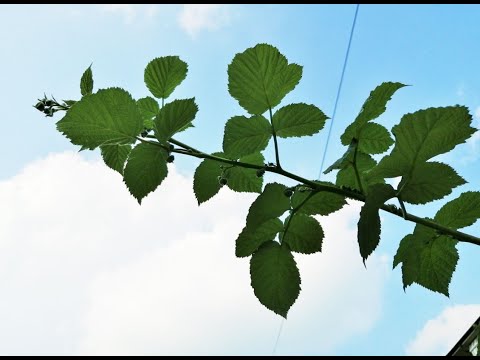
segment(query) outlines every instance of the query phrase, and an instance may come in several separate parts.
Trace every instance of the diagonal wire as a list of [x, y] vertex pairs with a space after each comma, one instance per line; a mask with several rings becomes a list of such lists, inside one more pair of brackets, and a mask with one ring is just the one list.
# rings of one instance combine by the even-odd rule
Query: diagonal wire
[[322, 158], [321, 165], [318, 178], [320, 180], [322, 173], [328, 147], [335, 116], [344, 78], [346, 67], [348, 61], [350, 49], [355, 28], [358, 12], [360, 4], [357, 4], [355, 12], [351, 30], [348, 44], [347, 49], [345, 56], [343, 67], [337, 92], [336, 98], [333, 111], [332, 119], [330, 123], [329, 129], [325, 146]]
[[[351, 46], [353, 36], [355, 28], [358, 12], [360, 4], [357, 4], [356, 7], [349, 39], [346, 52], [343, 66], [340, 80], [335, 102], [333, 111], [332, 120], [330, 124], [325, 147], [321, 163], [321, 166], [319, 174], [318, 179], [320, 179], [324, 164], [326, 152], [328, 147], [332, 128], [340, 95], [347, 63]], [[285, 320], [286, 319], [282, 318], [281, 322], [277, 336], [272, 353], [272, 355], [275, 355], [284, 324]]]
[[272, 355], [275, 355], [279, 340], [283, 327], [285, 319], [285, 318], [282, 317], [280, 327], [277, 336], [276, 340], [272, 353]]

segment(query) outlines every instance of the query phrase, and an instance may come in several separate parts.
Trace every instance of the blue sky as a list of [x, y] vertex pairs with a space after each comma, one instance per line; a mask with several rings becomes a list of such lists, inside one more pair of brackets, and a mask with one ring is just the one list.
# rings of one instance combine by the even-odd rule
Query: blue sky
[[[120, 85], [138, 98], [149, 95], [143, 81], [144, 66], [156, 56], [178, 55], [189, 64], [188, 77], [173, 94], [176, 99], [195, 96], [200, 109], [193, 128], [183, 134], [181, 140], [207, 152], [220, 150], [225, 120], [244, 111], [228, 94], [226, 68], [235, 54], [262, 41], [277, 46], [288, 59], [304, 66], [303, 80], [283, 101], [314, 103], [331, 117], [355, 5], [235, 5], [215, 6], [145, 5], [0, 5], [0, 39], [3, 51], [0, 60], [1, 97], [5, 102], [0, 123], [2, 160], [0, 172], [0, 264], [0, 291], [5, 295], [0, 307], [0, 354], [46, 353], [51, 354], [109, 353], [156, 354], [271, 354], [281, 321], [256, 301], [249, 285], [247, 261], [233, 257], [233, 241], [243, 225], [243, 218], [254, 197], [224, 191], [215, 199], [197, 209], [191, 190], [191, 177], [198, 161], [179, 158], [171, 168], [172, 179], [138, 207], [116, 174], [101, 164], [98, 153], [75, 153], [77, 149], [55, 130], [55, 119], [45, 118], [31, 106], [44, 92], [59, 99], [78, 99], [80, 74], [92, 63], [96, 89]], [[459, 245], [460, 260], [452, 280], [450, 300], [414, 285], [403, 292], [400, 269], [391, 272], [391, 263], [400, 239], [414, 227], [385, 213], [380, 247], [364, 269], [356, 247], [355, 223], [359, 205], [354, 205], [325, 221], [326, 241], [331, 240], [323, 254], [300, 258], [303, 291], [283, 327], [276, 354], [443, 354], [480, 313], [480, 290], [472, 279], [480, 278], [479, 249], [471, 245]], [[344, 150], [338, 139], [344, 128], [353, 120], [370, 91], [384, 81], [398, 81], [412, 86], [399, 90], [379, 120], [390, 129], [406, 113], [433, 106], [466, 105], [474, 117], [474, 126], [480, 127], [479, 5], [361, 5], [326, 161], [331, 164]], [[423, 208], [410, 207], [412, 212], [429, 217], [446, 201], [465, 191], [479, 188], [480, 143], [478, 135], [440, 159], [450, 164], [469, 182], [443, 200]], [[280, 141], [282, 164], [308, 178], [317, 178], [328, 129], [309, 139]], [[480, 224], [465, 230], [480, 235]]]

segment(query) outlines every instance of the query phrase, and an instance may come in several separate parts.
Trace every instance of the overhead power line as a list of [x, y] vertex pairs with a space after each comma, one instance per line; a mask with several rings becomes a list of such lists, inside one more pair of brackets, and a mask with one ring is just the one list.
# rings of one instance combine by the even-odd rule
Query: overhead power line
[[338, 88], [332, 116], [330, 123], [329, 129], [325, 146], [322, 158], [318, 179], [320, 179], [322, 174], [323, 169], [330, 138], [333, 125], [335, 118], [338, 103], [343, 83], [346, 67], [348, 61], [351, 45], [356, 23], [359, 7], [360, 4], [357, 4], [350, 33], [350, 35], [346, 53], [345, 56], [342, 70], [339, 84]]

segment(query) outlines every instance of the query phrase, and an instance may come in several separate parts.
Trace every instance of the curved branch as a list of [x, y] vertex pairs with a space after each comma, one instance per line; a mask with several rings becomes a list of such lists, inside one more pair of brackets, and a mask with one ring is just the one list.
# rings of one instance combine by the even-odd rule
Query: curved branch
[[[309, 180], [285, 170], [276, 166], [272, 167], [252, 164], [224, 158], [204, 153], [194, 148], [180, 142], [172, 138], [168, 141], [184, 149], [174, 149], [170, 151], [177, 153], [204, 159], [208, 159], [245, 168], [260, 169], [283, 176], [307, 185], [316, 191], [325, 191], [341, 195], [359, 201], [365, 202], [365, 195], [358, 191], [343, 187], [321, 183]], [[444, 226], [433, 221], [410, 214], [405, 214], [399, 209], [391, 205], [383, 204], [380, 209], [400, 217], [408, 221], [420, 224], [436, 230], [439, 234], [450, 236], [461, 242], [471, 243], [480, 246], [480, 238]], [[165, 146], [157, 142], [148, 141], [137, 137], [138, 141], [145, 142], [165, 148]]]

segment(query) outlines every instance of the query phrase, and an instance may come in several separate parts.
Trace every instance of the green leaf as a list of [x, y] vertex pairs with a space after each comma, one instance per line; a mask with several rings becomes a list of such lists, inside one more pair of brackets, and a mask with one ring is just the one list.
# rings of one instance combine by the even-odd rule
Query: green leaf
[[457, 198], [444, 205], [437, 213], [434, 218], [435, 221], [443, 225], [453, 229], [458, 229], [472, 225], [480, 218], [480, 192], [469, 191], [462, 194]]
[[[282, 243], [286, 243], [292, 251], [307, 254], [312, 254], [321, 251], [324, 234], [321, 226], [316, 219], [307, 215], [299, 213], [295, 213], [293, 217], [289, 217], [285, 220], [284, 233], [280, 233], [280, 239]], [[286, 224], [290, 221], [289, 225]]]
[[137, 100], [137, 105], [141, 115], [144, 120], [151, 120], [159, 113], [160, 109], [159, 105], [157, 101], [151, 97], [147, 97]]
[[377, 154], [385, 152], [394, 142], [389, 133], [387, 129], [383, 126], [379, 124], [373, 123], [366, 123], [363, 127], [360, 133], [359, 138], [359, 142], [358, 146], [359, 150], [365, 153], [370, 154]]
[[226, 155], [234, 159], [264, 150], [267, 146], [272, 134], [271, 124], [262, 115], [250, 117], [238, 116], [233, 117], [226, 122], [223, 143], [223, 149]]
[[[414, 242], [410, 243], [410, 238], [413, 237], [413, 234], [407, 234], [401, 241], [398, 248], [393, 260], [393, 269], [394, 269], [400, 264], [408, 258], [411, 246], [414, 244], [418, 245], [420, 243], [418, 242]], [[414, 282], [412, 280], [410, 283]]]
[[380, 176], [387, 177], [392, 177], [408, 175], [416, 166], [417, 164], [425, 162], [433, 157], [450, 151], [457, 145], [465, 142], [476, 130], [470, 126], [472, 118], [465, 106], [451, 106], [447, 107], [431, 108], [404, 115], [400, 123], [393, 127], [392, 131], [396, 139], [395, 146], [390, 155], [384, 157], [373, 171]]
[[253, 254], [250, 263], [251, 285], [254, 289], [254, 293], [261, 303], [269, 309], [285, 318], [290, 308], [294, 303], [299, 295], [301, 279], [296, 263], [293, 256], [289, 250], [275, 242], [268, 242], [261, 247], [258, 251]]
[[167, 99], [174, 90], [186, 77], [188, 69], [188, 65], [177, 56], [167, 56], [165, 57], [156, 58], [149, 63], [145, 69], [144, 80], [146, 85], [152, 94], [157, 98]]
[[138, 201], [141, 204], [142, 199], [157, 188], [166, 177], [168, 172], [166, 160], [167, 155], [165, 150], [158, 146], [148, 143], [139, 143], [131, 152], [124, 170], [124, 181], [130, 192]]
[[458, 260], [458, 253], [455, 247], [458, 242], [448, 237], [436, 235], [434, 230], [425, 227], [421, 225], [417, 225], [413, 234], [410, 234], [403, 238], [394, 259], [394, 267], [402, 262], [402, 271], [404, 288], [414, 283], [418, 283], [426, 288], [443, 294], [449, 297], [449, 285]]
[[376, 118], [385, 112], [387, 103], [391, 98], [396, 91], [401, 88], [407, 86], [403, 84], [398, 82], [384, 82], [373, 90], [370, 95], [365, 102], [359, 114], [355, 120], [359, 124], [364, 124], [367, 122]]
[[[225, 176], [228, 180], [227, 185], [230, 189], [239, 192], [254, 192], [261, 193], [263, 182], [263, 177], [257, 177], [255, 169], [244, 168], [239, 166], [234, 166], [225, 171]], [[265, 160], [261, 153], [255, 153], [241, 158], [238, 160], [241, 162], [259, 165], [264, 165]]]
[[111, 88], [100, 90], [94, 94], [84, 97], [71, 108], [66, 114], [64, 118], [57, 122], [57, 129], [69, 138], [72, 143], [78, 145], [82, 145], [91, 149], [103, 145], [110, 145], [117, 144], [121, 145], [134, 143], [137, 137], [143, 129], [143, 122], [135, 101], [134, 101], [129, 93], [122, 89], [118, 88]]
[[92, 94], [94, 82], [93, 81], [93, 76], [91, 68], [91, 64], [85, 71], [82, 76], [81, 78], [80, 85], [81, 95], [83, 96]]
[[326, 119], [328, 118], [322, 111], [315, 106], [302, 103], [292, 104], [283, 107], [275, 112], [272, 120], [276, 133], [276, 135], [282, 138], [293, 137], [310, 136], [320, 131], [324, 127]]
[[148, 129], [150, 132], [150, 130], [154, 130], [155, 126], [155, 123], [153, 119], [145, 119], [143, 123], [145, 129]]
[[380, 238], [381, 226], [379, 212], [380, 207], [389, 199], [395, 196], [395, 190], [390, 185], [384, 184], [374, 184], [369, 187], [367, 193], [365, 203], [361, 209], [360, 216], [358, 223], [358, 241], [362, 258], [365, 261], [378, 245]]
[[155, 119], [155, 135], [160, 142], [164, 142], [168, 140], [176, 133], [186, 128], [194, 119], [198, 110], [196, 103], [194, 98], [187, 99], [175, 100], [165, 105], [158, 114]]
[[[374, 123], [369, 123], [369, 121], [374, 119], [383, 113], [386, 109], [386, 104], [397, 90], [405, 85], [398, 83], [387, 82], [382, 84], [372, 91], [369, 97], [364, 104], [359, 114], [353, 123], [348, 126], [341, 137], [342, 144], [346, 145], [350, 144], [349, 150], [345, 155], [352, 159], [354, 153], [351, 148], [353, 142], [358, 142], [358, 148], [359, 152], [367, 154], [375, 154], [384, 152], [394, 143], [387, 129], [381, 125]], [[337, 175], [337, 184], [353, 187], [359, 189], [355, 173], [353, 168], [348, 166], [350, 162], [341, 159], [327, 170], [337, 168], [341, 170]], [[367, 185], [371, 185], [377, 183], [384, 183], [382, 174], [373, 174], [364, 178], [364, 176], [360, 176], [363, 182]]]
[[421, 254], [423, 250], [423, 246], [422, 242], [415, 238], [413, 234], [409, 234], [404, 237], [400, 243], [399, 247], [395, 256], [393, 265], [394, 269], [397, 265], [405, 262], [408, 265], [402, 266], [402, 277], [403, 285], [404, 289], [414, 283], [418, 276], [420, 270], [421, 260]]
[[277, 218], [268, 220], [253, 230], [245, 226], [242, 231], [239, 235], [236, 241], [236, 257], [244, 257], [252, 255], [256, 250], [264, 243], [274, 240], [277, 234], [278, 233], [283, 230], [283, 223]]
[[290, 209], [290, 199], [283, 194], [287, 187], [285, 185], [276, 183], [270, 183], [265, 186], [263, 191], [251, 205], [247, 218], [247, 226], [252, 230], [259, 226], [266, 221], [281, 216], [286, 211]]
[[105, 145], [101, 147], [101, 154], [105, 163], [107, 166], [123, 175], [125, 163], [132, 149], [131, 145]]
[[449, 165], [437, 162], [428, 162], [417, 165], [414, 169], [410, 178], [403, 178], [398, 187], [401, 191], [401, 200], [414, 204], [423, 204], [440, 199], [451, 193], [453, 188], [466, 183], [464, 179], [457, 174]]
[[[221, 187], [218, 180], [218, 176], [220, 176], [222, 172], [221, 166], [222, 164], [214, 160], [204, 159], [197, 168], [194, 175], [193, 189], [199, 205], [204, 202], [208, 200], [218, 193]], [[223, 153], [218, 152], [211, 154], [215, 156], [224, 157]]]
[[457, 249], [456, 248], [457, 241], [445, 236], [441, 236], [431, 241], [425, 245], [425, 248], [421, 254], [421, 262], [420, 271], [415, 282], [429, 289], [443, 294], [449, 297], [449, 286], [454, 271], [459, 258]]
[[[340, 195], [324, 191], [320, 191], [315, 194], [308, 199], [297, 211], [300, 215], [301, 213], [309, 215], [327, 215], [339, 210], [346, 204], [345, 198]], [[291, 207], [296, 208], [311, 194], [309, 191], [301, 192], [297, 190], [294, 193], [291, 198]]]
[[[356, 161], [361, 181], [364, 187], [378, 183], [385, 183], [384, 179], [380, 177], [370, 177], [368, 171], [373, 168], [376, 164], [376, 162], [370, 155], [357, 151], [357, 157]], [[336, 181], [336, 185], [340, 186], [344, 186], [355, 189], [360, 190], [355, 173], [353, 166], [351, 164], [345, 168], [338, 171]]]
[[406, 85], [396, 82], [385, 82], [375, 88], [370, 94], [370, 95], [363, 105], [358, 116], [354, 121], [345, 131], [341, 138], [342, 145], [346, 145], [350, 144], [352, 138], [360, 139], [360, 132], [366, 123], [376, 118], [385, 112], [387, 103], [395, 92]]
[[357, 148], [358, 143], [357, 140], [353, 138], [347, 150], [342, 156], [342, 157], [337, 160], [329, 167], [324, 171], [324, 174], [328, 174], [330, 172], [335, 169], [340, 169], [340, 170], [345, 168], [349, 165], [353, 163], [353, 160], [355, 152]]
[[338, 171], [336, 178], [336, 185], [338, 186], [342, 186], [347, 187], [353, 189], [360, 190], [355, 174], [355, 172], [352, 166], [348, 167]]
[[249, 48], [243, 52], [236, 55], [231, 63], [228, 67], [228, 88], [231, 96], [237, 100], [241, 106], [251, 114], [256, 115], [260, 115], [269, 109], [276, 107], [288, 93], [293, 90], [300, 80], [302, 75], [302, 67], [295, 64], [289, 64], [286, 58], [273, 46], [266, 44], [259, 44], [254, 47]]
[[399, 264], [408, 262], [407, 266], [402, 266], [402, 273], [404, 288], [412, 284], [417, 280], [421, 264], [421, 255], [425, 247], [425, 244], [436, 237], [435, 231], [433, 229], [420, 225], [416, 225], [413, 234], [406, 235], [401, 241], [393, 262], [394, 269]]

